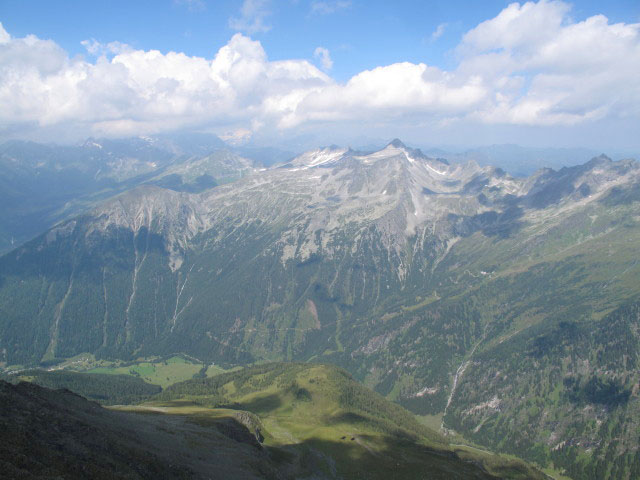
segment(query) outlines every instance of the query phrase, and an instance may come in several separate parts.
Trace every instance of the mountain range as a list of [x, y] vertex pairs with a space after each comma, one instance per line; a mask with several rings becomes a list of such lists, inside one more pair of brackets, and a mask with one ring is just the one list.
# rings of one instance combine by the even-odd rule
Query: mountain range
[[[526, 147], [510, 144], [499, 144], [473, 148], [462, 151], [451, 151], [430, 148], [424, 149], [427, 154], [437, 157], [444, 157], [451, 161], [462, 162], [475, 161], [481, 165], [499, 167], [518, 177], [527, 177], [542, 168], [550, 168], [559, 169], [566, 166], [575, 166], [584, 163], [584, 159], [595, 157], [600, 153], [592, 149], [582, 148], [540, 148]], [[621, 158], [629, 158], [629, 156], [622, 155]]]
[[196, 192], [237, 179], [261, 165], [259, 160], [249, 160], [230, 151], [222, 141], [213, 135], [185, 134], [166, 137], [141, 137], [117, 140], [107, 139], [89, 139], [80, 145], [70, 146], [46, 145], [21, 141], [9, 141], [0, 146], [0, 200], [4, 207], [0, 212], [0, 253], [11, 250], [60, 221], [74, 216], [109, 198], [139, 185], [154, 184], [175, 190]]
[[[137, 162], [115, 162], [106, 177], [112, 186], [107, 200], [91, 192], [90, 209], [65, 220], [0, 258], [0, 360], [6, 365], [51, 364], [86, 351], [100, 358], [132, 359], [181, 352], [229, 367], [267, 361], [318, 361], [339, 365], [377, 392], [424, 417], [438, 420], [443, 431], [460, 434], [492, 449], [517, 454], [544, 466], [552, 461], [574, 478], [632, 478], [640, 472], [638, 374], [640, 351], [640, 215], [640, 165], [633, 160], [615, 161], [601, 155], [582, 165], [554, 170], [544, 168], [525, 178], [514, 177], [499, 168], [432, 158], [395, 140], [379, 151], [365, 152], [332, 146], [311, 151], [266, 169], [230, 152], [215, 157], [152, 157], [161, 168], [149, 170], [142, 149]], [[204, 175], [236, 181], [214, 187]], [[210, 172], [229, 164], [230, 175]]]

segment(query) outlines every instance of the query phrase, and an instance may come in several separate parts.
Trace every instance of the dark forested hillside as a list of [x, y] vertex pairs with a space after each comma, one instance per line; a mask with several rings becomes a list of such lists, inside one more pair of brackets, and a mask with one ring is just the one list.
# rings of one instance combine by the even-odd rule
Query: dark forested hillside
[[161, 387], [147, 383], [141, 379], [133, 376], [123, 375], [110, 375], [72, 372], [68, 371], [58, 371], [28, 370], [16, 375], [12, 375], [7, 378], [13, 382], [24, 381], [29, 381], [44, 387], [55, 389], [68, 389], [88, 399], [104, 405], [127, 404], [139, 403], [150, 398], [161, 391]]
[[498, 344], [479, 353], [469, 366], [445, 420], [454, 428], [501, 451], [518, 454], [542, 464], [549, 460], [563, 467], [572, 478], [640, 478], [640, 456], [638, 452], [640, 421], [639, 375], [640, 355], [640, 302], [633, 302], [617, 309], [598, 321], [560, 320], [516, 334], [509, 344]]

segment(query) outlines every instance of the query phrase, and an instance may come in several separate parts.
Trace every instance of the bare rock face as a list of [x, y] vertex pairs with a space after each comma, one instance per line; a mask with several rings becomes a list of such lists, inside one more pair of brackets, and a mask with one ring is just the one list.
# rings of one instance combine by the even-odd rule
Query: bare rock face
[[[209, 224], [215, 225], [216, 219], [232, 217], [239, 225], [256, 220], [281, 227], [281, 260], [284, 264], [295, 257], [303, 261], [321, 250], [331, 257], [335, 254], [335, 239], [348, 230], [354, 244], [372, 227], [377, 231], [385, 248], [395, 255], [401, 255], [409, 237], [437, 232], [444, 244], [447, 240], [444, 230], [448, 228], [450, 215], [476, 215], [491, 210], [492, 206], [478, 199], [477, 194], [484, 188], [489, 188], [494, 199], [519, 192], [522, 183], [504, 174], [497, 174], [490, 168], [483, 169], [474, 164], [450, 166], [442, 161], [428, 158], [419, 151], [409, 149], [396, 140], [381, 151], [369, 154], [331, 147], [305, 153], [286, 164], [236, 184], [212, 191], [204, 196], [203, 201], [209, 213]], [[398, 272], [402, 277], [404, 266]]]
[[[152, 186], [140, 187], [110, 200], [86, 216], [92, 219], [85, 236], [102, 235], [110, 228], [125, 228], [137, 234], [142, 227], [164, 238], [172, 271], [179, 269], [192, 238], [199, 234], [217, 229], [232, 221], [236, 230], [256, 222], [277, 227], [280, 232], [280, 258], [283, 264], [294, 258], [304, 261], [321, 250], [328, 256], [334, 255], [335, 237], [349, 231], [356, 249], [358, 240], [373, 226], [387, 250], [401, 256], [410, 237], [434, 237], [443, 251], [461, 235], [472, 233], [478, 226], [471, 223], [491, 223], [494, 218], [514, 216], [535, 218], [537, 210], [551, 206], [560, 211], [577, 208], [594, 200], [613, 187], [635, 182], [640, 177], [636, 162], [613, 162], [603, 155], [580, 167], [566, 168], [559, 172], [548, 169], [540, 171], [528, 179], [517, 179], [493, 167], [480, 167], [474, 163], [451, 165], [440, 159], [433, 159], [395, 140], [380, 151], [367, 154], [333, 146], [304, 153], [286, 164], [200, 195], [181, 193]], [[71, 232], [76, 224], [74, 220], [53, 228], [46, 237], [51, 241], [58, 235]], [[406, 267], [398, 265], [400, 277]]]
[[140, 187], [135, 190], [119, 196], [89, 214], [94, 219], [85, 231], [85, 236], [89, 242], [92, 237], [102, 237], [111, 229], [125, 229], [131, 231], [136, 236], [142, 228], [164, 238], [164, 245], [167, 252], [169, 265], [172, 271], [176, 271], [182, 265], [184, 252], [189, 248], [189, 241], [197, 234], [206, 228], [204, 210], [196, 197], [189, 194], [177, 192], [156, 187]]

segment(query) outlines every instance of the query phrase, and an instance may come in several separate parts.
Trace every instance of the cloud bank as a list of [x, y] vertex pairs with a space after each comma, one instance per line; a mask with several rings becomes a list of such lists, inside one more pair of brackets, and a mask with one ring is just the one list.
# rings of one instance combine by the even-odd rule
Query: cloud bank
[[[211, 59], [188, 56], [182, 53], [137, 50], [116, 41], [103, 46], [94, 40], [83, 42], [93, 61], [80, 57], [71, 58], [57, 43], [32, 36], [13, 38], [0, 26], [0, 136], [6, 137], [56, 129], [71, 131], [80, 137], [90, 135], [119, 136], [157, 133], [186, 128], [226, 131], [242, 128], [252, 132], [293, 132], [299, 127], [320, 127], [324, 125], [429, 125], [435, 127], [459, 123], [485, 125], [546, 126], [578, 125], [605, 119], [640, 120], [640, 24], [611, 23], [601, 14], [579, 22], [570, 20], [570, 7], [559, 0], [509, 4], [502, 12], [467, 32], [454, 52], [458, 60], [456, 68], [449, 71], [422, 63], [398, 63], [360, 72], [345, 83], [338, 83], [307, 60], [270, 61], [261, 44], [238, 32]], [[247, 0], [236, 28], [249, 32], [264, 31], [264, 2]], [[332, 68], [328, 51], [315, 50], [325, 70]]]

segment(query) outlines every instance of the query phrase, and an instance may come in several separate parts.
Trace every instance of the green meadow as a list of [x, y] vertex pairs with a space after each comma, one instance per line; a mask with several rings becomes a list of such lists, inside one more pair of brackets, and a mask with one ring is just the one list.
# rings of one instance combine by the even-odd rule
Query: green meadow
[[200, 372], [205, 368], [206, 375], [216, 375], [224, 371], [222, 368], [214, 366], [206, 366], [202, 364], [194, 363], [180, 356], [174, 356], [165, 360], [147, 361], [143, 361], [130, 365], [123, 366], [118, 364], [109, 365], [107, 361], [105, 366], [100, 366], [89, 369], [86, 373], [93, 373], [117, 375], [130, 375], [142, 378], [146, 382], [160, 386], [164, 388], [175, 383], [189, 379]]

